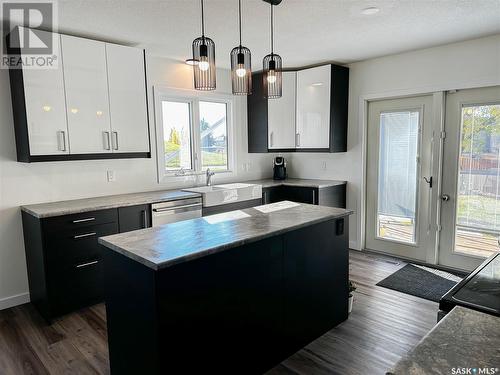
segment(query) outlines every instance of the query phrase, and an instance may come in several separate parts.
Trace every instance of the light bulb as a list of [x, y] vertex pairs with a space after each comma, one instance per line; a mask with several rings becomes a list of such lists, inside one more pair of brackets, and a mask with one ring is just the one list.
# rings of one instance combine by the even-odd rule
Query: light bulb
[[201, 71], [206, 71], [209, 69], [210, 65], [206, 56], [201, 56], [199, 61], [198, 66]]
[[236, 70], [236, 75], [239, 77], [245, 77], [246, 73], [247, 73], [245, 68], [240, 65], [241, 66], [237, 69]]
[[267, 79], [268, 83], [273, 84], [276, 82], [277, 78], [274, 70], [270, 70], [267, 75]]

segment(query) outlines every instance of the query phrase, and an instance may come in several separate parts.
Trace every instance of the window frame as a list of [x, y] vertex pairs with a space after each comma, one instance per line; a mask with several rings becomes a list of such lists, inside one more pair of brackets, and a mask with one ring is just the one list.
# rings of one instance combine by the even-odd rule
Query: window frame
[[[227, 170], [214, 170], [215, 174], [226, 175], [230, 175], [235, 173], [235, 157], [233, 119], [233, 109], [235, 105], [232, 95], [217, 93], [198, 92], [191, 90], [186, 90], [155, 86], [154, 89], [155, 106], [156, 148], [157, 160], [158, 182], [161, 183], [176, 178], [201, 175], [207, 173], [202, 168], [200, 129], [200, 119], [199, 102], [208, 102], [221, 103], [226, 105], [226, 115], [227, 161]], [[183, 172], [176, 170], [167, 171], [163, 162], [165, 157], [164, 148], [163, 111], [162, 101], [170, 101], [175, 102], [188, 103], [190, 107], [191, 156], [191, 162], [192, 168], [188, 170], [184, 168]]]

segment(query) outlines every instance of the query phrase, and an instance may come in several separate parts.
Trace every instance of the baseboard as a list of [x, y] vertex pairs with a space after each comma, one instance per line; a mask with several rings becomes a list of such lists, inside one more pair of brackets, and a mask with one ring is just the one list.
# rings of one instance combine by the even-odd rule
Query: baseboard
[[0, 310], [6, 309], [12, 307], [30, 302], [29, 292], [16, 295], [0, 299]]
[[361, 250], [359, 246], [358, 245], [357, 241], [351, 240], [349, 242], [349, 248], [352, 249], [357, 250]]

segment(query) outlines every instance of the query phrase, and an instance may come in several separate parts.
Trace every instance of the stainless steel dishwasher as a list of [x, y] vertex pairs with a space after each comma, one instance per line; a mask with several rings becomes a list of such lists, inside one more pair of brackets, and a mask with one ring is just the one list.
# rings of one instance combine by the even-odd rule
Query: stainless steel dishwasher
[[152, 226], [154, 227], [165, 224], [201, 217], [202, 215], [202, 199], [201, 198], [191, 198], [166, 202], [152, 204]]

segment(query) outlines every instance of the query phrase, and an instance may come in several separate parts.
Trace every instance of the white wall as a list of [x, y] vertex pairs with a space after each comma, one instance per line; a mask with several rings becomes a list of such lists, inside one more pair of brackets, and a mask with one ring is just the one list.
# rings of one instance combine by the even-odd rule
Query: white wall
[[[347, 206], [357, 212], [350, 219], [350, 237], [351, 247], [361, 249], [361, 216], [362, 172], [362, 144], [363, 120], [360, 116], [360, 99], [364, 97], [376, 97], [380, 98], [418, 93], [423, 93], [453, 89], [500, 85], [500, 35], [489, 37], [432, 48], [354, 63], [350, 65], [348, 152], [339, 154], [293, 154], [289, 160], [290, 172], [294, 177], [343, 179], [348, 181]], [[322, 170], [322, 162], [327, 162], [327, 170]]]
[[[0, 69], [0, 308], [27, 301], [28, 286], [19, 205], [139, 191], [172, 188], [193, 183], [190, 179], [173, 184], [160, 186], [157, 182], [155, 158], [145, 159], [59, 162], [25, 164], [15, 162], [15, 147], [8, 72]], [[500, 85], [500, 35], [351, 64], [350, 78], [348, 152], [340, 154], [289, 154], [289, 174], [294, 177], [344, 179], [348, 181], [348, 207], [359, 212], [362, 186], [361, 159], [362, 152], [359, 103], [361, 97], [373, 95], [382, 97], [403, 94], [492, 85]], [[237, 154], [237, 180], [243, 180], [270, 176], [272, 155], [247, 154], [246, 98], [236, 98], [235, 119], [235, 135]], [[150, 99], [150, 123], [154, 137], [154, 119], [151, 86], [158, 84], [181, 88], [192, 88], [191, 69], [184, 64], [170, 60], [148, 57], [148, 83]], [[351, 247], [360, 248], [361, 229], [361, 215], [354, 215], [350, 222]], [[230, 93], [230, 81], [228, 72], [221, 70], [218, 74], [218, 88], [223, 92]], [[112, 183], [106, 182], [106, 170], [116, 170], [117, 181]], [[251, 163], [250, 172], [243, 171], [243, 163]], [[327, 164], [327, 170], [322, 170], [321, 165], [324, 160]], [[152, 150], [155, 154], [155, 145], [153, 141]]]
[[[183, 178], [167, 185], [158, 185], [157, 180], [155, 149], [155, 141], [151, 142], [153, 157], [149, 159], [82, 161], [39, 163], [26, 164], [16, 162], [16, 154], [8, 72], [0, 69], [0, 309], [28, 301], [28, 285], [19, 205], [141, 191], [167, 189], [193, 184], [193, 177]], [[272, 155], [247, 154], [246, 98], [235, 96], [234, 121], [235, 138], [237, 154], [237, 173], [232, 179], [244, 180], [271, 176], [271, 165]], [[148, 56], [147, 65], [151, 136], [154, 141], [154, 121], [152, 87], [159, 84], [172, 87], [188, 89], [192, 88], [192, 69], [181, 62]], [[219, 69], [217, 79], [218, 92], [231, 93], [229, 71]], [[106, 181], [106, 170], [116, 170], [117, 181], [112, 183]], [[243, 163], [250, 163], [249, 172], [244, 172]], [[223, 181], [222, 176], [216, 175], [214, 181]]]

